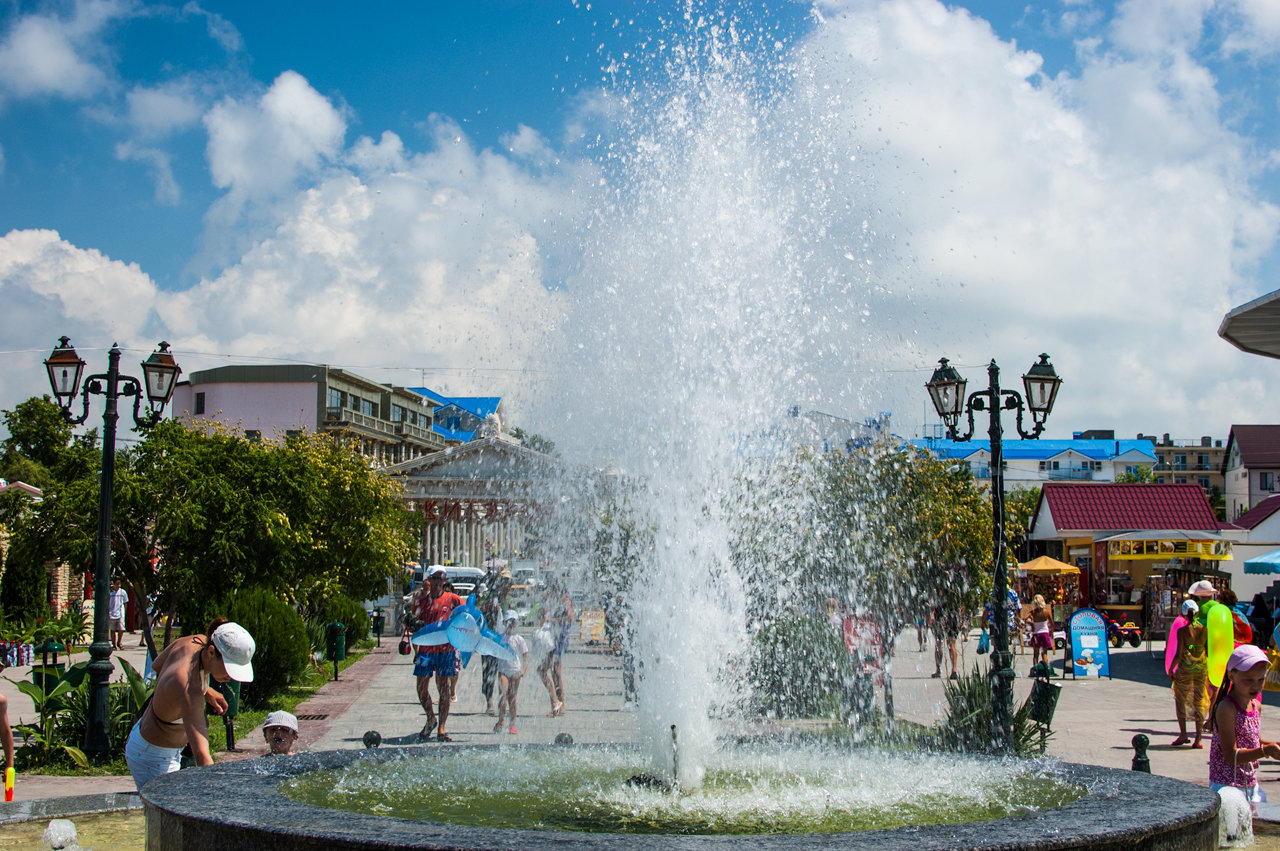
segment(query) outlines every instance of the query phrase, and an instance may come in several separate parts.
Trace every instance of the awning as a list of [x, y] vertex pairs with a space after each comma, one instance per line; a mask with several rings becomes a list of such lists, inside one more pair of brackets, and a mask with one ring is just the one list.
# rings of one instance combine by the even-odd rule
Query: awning
[[1232, 542], [1217, 534], [1205, 531], [1165, 530], [1149, 530], [1122, 533], [1098, 539], [1107, 543], [1107, 556], [1109, 560], [1126, 560], [1160, 558], [1193, 557], [1209, 560], [1232, 560]]
[[1274, 358], [1280, 358], [1280, 289], [1231, 310], [1224, 317], [1218, 331], [1219, 336], [1246, 352]]
[[1078, 567], [1057, 560], [1047, 556], [1040, 557], [1019, 565], [1017, 570], [1022, 574], [1040, 575], [1051, 574], [1078, 574], [1080, 571]]
[[1244, 561], [1244, 573], [1249, 574], [1275, 574], [1280, 573], [1280, 549], [1267, 553]]

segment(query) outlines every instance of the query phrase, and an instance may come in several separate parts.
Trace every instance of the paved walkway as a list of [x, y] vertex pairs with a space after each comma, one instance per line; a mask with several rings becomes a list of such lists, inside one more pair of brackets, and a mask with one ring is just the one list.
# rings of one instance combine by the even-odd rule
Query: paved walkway
[[[1154, 773], [1207, 785], [1207, 750], [1169, 747], [1177, 732], [1171, 696], [1162, 670], [1163, 645], [1156, 645], [1152, 654], [1144, 646], [1113, 651], [1114, 680], [1054, 680], [1062, 687], [1048, 753], [1069, 761], [1129, 769], [1133, 755], [1130, 739], [1143, 732], [1153, 741], [1149, 754]], [[567, 711], [563, 717], [548, 718], [549, 700], [545, 689], [533, 674], [522, 684], [517, 736], [491, 733], [494, 719], [487, 715], [480, 689], [480, 662], [477, 656], [458, 679], [458, 700], [446, 728], [457, 744], [550, 743], [559, 732], [567, 732], [578, 742], [635, 741], [635, 713], [622, 706], [620, 662], [614, 656], [574, 642], [565, 660]], [[384, 639], [381, 645], [299, 707], [302, 747], [315, 750], [359, 748], [365, 731], [378, 730], [385, 745], [416, 744], [425, 716], [416, 699], [410, 657], [397, 655], [394, 640]], [[933, 668], [932, 648], [919, 653], [913, 631], [903, 635], [894, 667], [895, 705], [899, 717], [930, 725], [946, 711], [942, 680], [930, 678]], [[21, 776], [17, 788], [18, 800], [129, 790], [130, 778]], [[1263, 738], [1280, 738], [1280, 694], [1266, 693], [1263, 723]], [[1263, 762], [1260, 773], [1265, 791], [1280, 802], [1280, 763]], [[260, 729], [241, 738], [242, 754], [220, 754], [218, 759], [251, 757], [265, 752]], [[965, 668], [975, 664], [976, 635], [962, 644]], [[1023, 701], [1032, 684], [1025, 676], [1015, 681], [1015, 701]], [[1015, 668], [1024, 675], [1029, 667], [1030, 655], [1015, 657]], [[1269, 805], [1262, 814], [1267, 818], [1280, 821], [1280, 806]], [[24, 674], [23, 668], [5, 673], [15, 679]], [[12, 684], [0, 683], [6, 696], [14, 691]], [[25, 716], [19, 706], [11, 720]]]

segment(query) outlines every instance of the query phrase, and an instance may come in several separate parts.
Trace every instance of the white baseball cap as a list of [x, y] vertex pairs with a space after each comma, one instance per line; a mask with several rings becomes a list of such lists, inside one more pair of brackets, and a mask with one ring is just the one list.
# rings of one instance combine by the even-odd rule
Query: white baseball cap
[[224, 665], [230, 678], [240, 682], [251, 682], [254, 677], [251, 662], [256, 646], [252, 636], [241, 626], [233, 622], [229, 622], [217, 627], [212, 636], [213, 644], [221, 654]]
[[518, 616], [515, 610], [507, 610], [505, 613], [503, 618], [504, 622], [509, 621], [513, 621], [518, 620]]
[[279, 726], [288, 728], [297, 734], [298, 730], [297, 719], [293, 714], [283, 710], [280, 710], [269, 713], [263, 723], [263, 729]]
[[433, 576], [438, 574], [442, 575], [446, 575], [446, 571], [444, 567], [437, 565], [429, 568], [427, 572], [427, 578], [431, 578]]

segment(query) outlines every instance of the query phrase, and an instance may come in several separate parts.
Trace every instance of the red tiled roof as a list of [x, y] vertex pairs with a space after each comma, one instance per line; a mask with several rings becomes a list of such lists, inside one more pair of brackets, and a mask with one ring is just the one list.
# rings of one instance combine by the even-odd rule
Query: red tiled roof
[[1231, 525], [1232, 527], [1252, 530], [1273, 514], [1280, 510], [1280, 494], [1269, 497], [1238, 517]]
[[1197, 484], [1045, 483], [1042, 489], [1042, 502], [1049, 507], [1054, 525], [1058, 530], [1163, 530], [1215, 531], [1221, 528], [1203, 489]]
[[1233, 425], [1228, 441], [1227, 450], [1228, 456], [1233, 443], [1238, 447], [1242, 464], [1245, 468], [1280, 467], [1280, 425]]

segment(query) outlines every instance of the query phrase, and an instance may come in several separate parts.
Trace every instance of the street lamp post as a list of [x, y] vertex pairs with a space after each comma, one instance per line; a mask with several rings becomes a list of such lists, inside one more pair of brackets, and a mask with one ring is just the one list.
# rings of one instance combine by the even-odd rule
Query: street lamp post
[[[1012, 741], [1012, 681], [1015, 675], [1011, 667], [1006, 601], [1008, 587], [1004, 522], [1004, 488], [1001, 410], [1016, 410], [1017, 433], [1027, 440], [1040, 437], [1061, 382], [1045, 353], [1040, 358], [1023, 377], [1025, 397], [1017, 391], [999, 388], [999, 367], [993, 359], [988, 365], [989, 387], [965, 396], [967, 381], [943, 357], [926, 387], [950, 437], [957, 442], [969, 441], [974, 434], [974, 411], [989, 410], [990, 473], [993, 526], [993, 616], [991, 674], [993, 678], [993, 743], [998, 752], [1008, 752]], [[1030, 433], [1023, 428], [1024, 404], [1031, 412], [1033, 423]], [[962, 413], [967, 413], [968, 429], [963, 435], [958, 434], [957, 427]]]
[[[148, 429], [159, 423], [163, 409], [170, 399], [180, 371], [165, 341], [141, 364], [145, 382], [118, 372], [121, 351], [115, 343], [109, 351], [107, 373], [87, 376], [82, 387], [83, 409], [79, 417], [71, 414], [71, 406], [77, 393], [85, 364], [64, 335], [45, 363], [51, 387], [66, 420], [74, 426], [85, 422], [89, 414], [89, 395], [105, 396], [97, 539], [94, 563], [94, 631], [88, 668], [90, 684], [84, 751], [95, 759], [104, 759], [109, 749], [108, 723], [109, 682], [112, 669], [108, 614], [108, 588], [111, 570], [111, 544], [116, 426], [118, 418], [117, 402], [120, 397], [134, 398], [133, 419], [138, 429]], [[149, 412], [141, 414], [140, 407], [144, 390], [148, 400]]]

